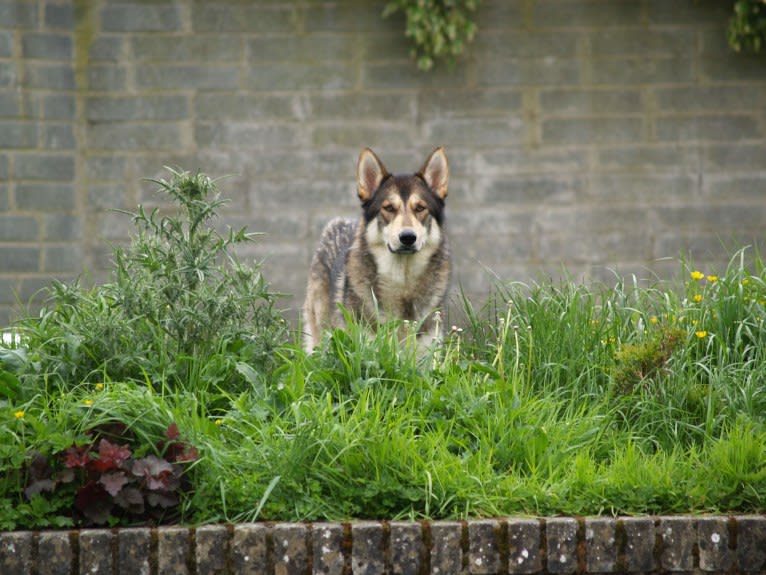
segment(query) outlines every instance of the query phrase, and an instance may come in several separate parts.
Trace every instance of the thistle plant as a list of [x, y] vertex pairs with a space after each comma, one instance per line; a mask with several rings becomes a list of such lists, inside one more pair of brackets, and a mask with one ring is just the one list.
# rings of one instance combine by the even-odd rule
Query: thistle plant
[[170, 170], [171, 179], [152, 180], [159, 192], [178, 207], [176, 212], [165, 215], [157, 208], [148, 213], [140, 205], [135, 213], [127, 212], [137, 229], [128, 248], [115, 247], [113, 281], [89, 289], [55, 282], [51, 287], [46, 307], [39, 316], [23, 319], [18, 326], [32, 352], [22, 378], [57, 382], [68, 387], [87, 381], [132, 380], [166, 384], [234, 386], [245, 383], [235, 365], [243, 361], [261, 373], [267, 370], [274, 348], [286, 339], [286, 323], [274, 307], [276, 295], [269, 290], [256, 264], [246, 265], [237, 259], [233, 248], [254, 238], [243, 229], [220, 234], [213, 224], [219, 209], [226, 204], [217, 191], [216, 182], [203, 174]]
[[159, 192], [167, 196], [179, 206], [179, 215], [162, 216], [158, 208], [147, 214], [140, 205], [136, 213], [129, 213], [139, 231], [128, 251], [117, 248], [115, 252], [115, 284], [122, 308], [129, 317], [144, 317], [161, 330], [174, 353], [188, 356], [215, 353], [220, 337], [230, 340], [255, 341], [264, 346], [273, 340], [272, 336], [284, 323], [273, 309], [275, 295], [269, 292], [257, 265], [241, 264], [232, 251], [236, 246], [253, 240], [254, 235], [242, 229], [222, 235], [211, 225], [219, 209], [228, 202], [220, 197], [214, 180], [201, 173], [195, 175], [171, 170], [172, 180], [150, 180], [159, 186]]

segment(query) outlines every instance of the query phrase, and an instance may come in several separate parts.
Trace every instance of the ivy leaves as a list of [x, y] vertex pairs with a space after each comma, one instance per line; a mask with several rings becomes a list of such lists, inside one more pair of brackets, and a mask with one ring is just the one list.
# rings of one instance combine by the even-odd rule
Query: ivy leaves
[[729, 44], [737, 52], [748, 52], [759, 53], [763, 49], [766, 38], [766, 4], [761, 0], [737, 0], [734, 5], [734, 13], [729, 22], [727, 33]]
[[[426, 71], [432, 68], [437, 60], [445, 58], [451, 65], [475, 37], [477, 26], [473, 19], [481, 0], [390, 0], [385, 6], [383, 13], [384, 18], [403, 11], [406, 19], [405, 35], [415, 44], [411, 52], [419, 68]], [[762, 0], [735, 0], [733, 8], [733, 14], [728, 24], [727, 37], [729, 45], [737, 52], [760, 53], [766, 44], [766, 2]]]
[[406, 19], [405, 35], [415, 43], [412, 54], [421, 70], [430, 70], [437, 59], [445, 58], [452, 64], [456, 56], [462, 54], [466, 45], [473, 40], [477, 27], [472, 18], [480, 0], [391, 0], [384, 8], [383, 16], [387, 17], [398, 12], [404, 12]]

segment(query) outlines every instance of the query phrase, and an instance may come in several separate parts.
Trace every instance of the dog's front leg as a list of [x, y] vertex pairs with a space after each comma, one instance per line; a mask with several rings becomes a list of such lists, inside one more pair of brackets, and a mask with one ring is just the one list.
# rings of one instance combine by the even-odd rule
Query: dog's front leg
[[435, 344], [440, 342], [442, 337], [442, 325], [441, 310], [436, 310], [423, 321], [418, 332], [417, 341], [418, 355], [421, 356], [430, 348]]

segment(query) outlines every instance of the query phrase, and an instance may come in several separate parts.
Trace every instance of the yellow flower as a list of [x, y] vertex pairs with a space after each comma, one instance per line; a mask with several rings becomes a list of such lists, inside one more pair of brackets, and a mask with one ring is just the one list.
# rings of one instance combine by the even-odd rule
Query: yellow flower
[[694, 271], [690, 273], [692, 280], [700, 280], [704, 278], [705, 274], [700, 271]]
[[216, 419], [215, 421], [215, 425], [218, 426], [219, 426], [223, 425], [224, 421], [223, 419]]
[[93, 404], [93, 400], [89, 399], [87, 399], [83, 401], [86, 406], [92, 406]]
[[708, 334], [708, 332], [703, 330], [699, 331], [696, 331], [695, 333], [696, 337], [700, 338], [701, 339], [705, 338]]
[[657, 317], [655, 316], [651, 316], [649, 320], [651, 324], [655, 325], [658, 324], [659, 321]]
[[98, 390], [103, 390], [104, 388], [104, 384], [102, 383], [98, 383], [95, 385], [95, 389]]
[[24, 418], [25, 414], [25, 412], [21, 410], [14, 412], [14, 415], [16, 419], [20, 419]]
[[742, 285], [747, 285], [749, 282], [749, 278], [744, 278], [741, 282]]
[[701, 302], [703, 298], [704, 297], [700, 294], [695, 294], [692, 298], [693, 301], [697, 303]]
[[712, 274], [707, 276], [707, 280], [712, 283], [715, 283], [719, 279], [717, 275], [712, 275]]

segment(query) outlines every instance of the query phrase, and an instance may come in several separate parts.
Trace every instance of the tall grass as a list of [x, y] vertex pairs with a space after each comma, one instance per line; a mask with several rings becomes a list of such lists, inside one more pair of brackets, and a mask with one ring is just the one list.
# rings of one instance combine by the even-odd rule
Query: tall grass
[[[687, 280], [675, 286], [590, 288], [575, 284], [499, 287], [494, 300], [480, 310], [466, 302], [462, 331], [454, 330], [432, 357], [424, 359], [396, 345], [397, 326], [371, 334], [352, 326], [349, 332], [333, 332], [319, 352], [307, 357], [297, 349], [285, 350], [285, 362], [275, 377], [269, 410], [260, 412], [231, 411], [220, 432], [236, 434], [239, 455], [230, 472], [252, 469], [247, 482], [217, 473], [230, 512], [277, 481], [258, 517], [302, 519], [360, 517], [463, 517], [518, 513], [642, 513], [763, 510], [766, 484], [766, 382], [763, 267], [757, 259], [749, 271], [739, 254], [719, 277], [685, 272]], [[252, 508], [239, 515], [253, 520]]]

